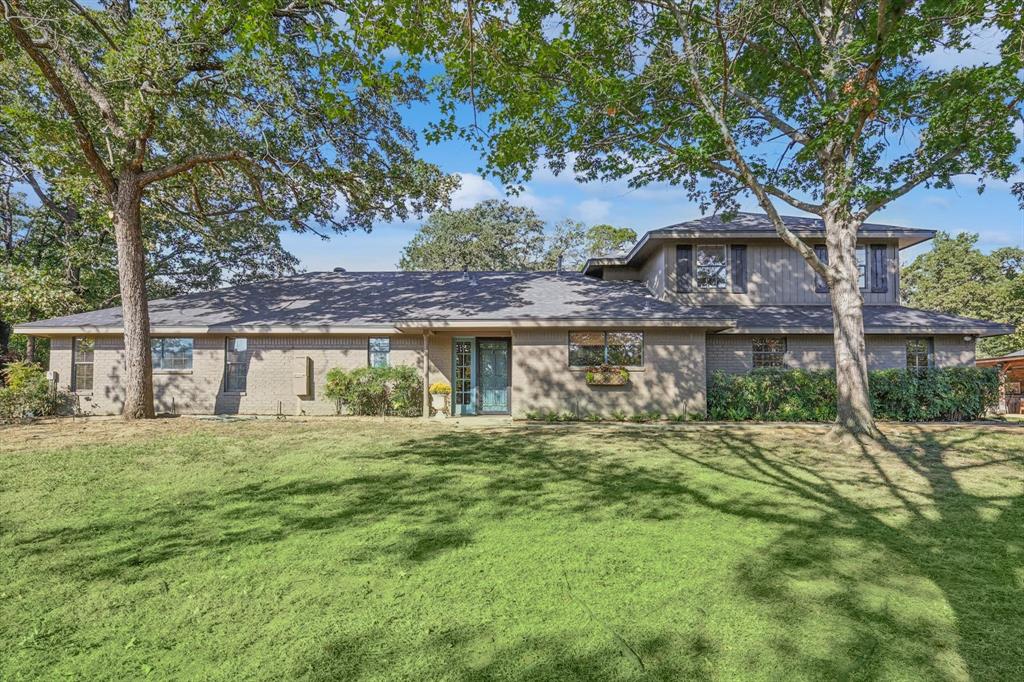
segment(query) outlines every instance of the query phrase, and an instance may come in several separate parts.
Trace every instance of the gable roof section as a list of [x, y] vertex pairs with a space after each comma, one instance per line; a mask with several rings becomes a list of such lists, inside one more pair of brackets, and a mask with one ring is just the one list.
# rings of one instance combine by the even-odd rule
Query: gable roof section
[[[642, 283], [604, 281], [573, 272], [317, 272], [154, 301], [149, 304], [151, 327], [154, 333], [354, 333], [428, 327], [553, 324], [573, 322], [683, 324], [722, 329], [733, 322], [711, 309], [680, 306], [656, 299]], [[121, 308], [112, 308], [18, 325], [15, 332], [41, 335], [79, 333], [120, 333], [123, 329]]]
[[[585, 273], [597, 276], [605, 266], [637, 267], [656, 242], [667, 240], [700, 237], [710, 238], [777, 239], [777, 232], [766, 214], [739, 212], [730, 221], [724, 221], [716, 214], [650, 231], [644, 234], [626, 255], [589, 259], [584, 268]], [[934, 237], [936, 231], [865, 222], [858, 233], [870, 238], [898, 239], [900, 249], [926, 241]], [[824, 221], [818, 218], [782, 216], [784, 222], [789, 229], [799, 236], [808, 237], [824, 237]]]

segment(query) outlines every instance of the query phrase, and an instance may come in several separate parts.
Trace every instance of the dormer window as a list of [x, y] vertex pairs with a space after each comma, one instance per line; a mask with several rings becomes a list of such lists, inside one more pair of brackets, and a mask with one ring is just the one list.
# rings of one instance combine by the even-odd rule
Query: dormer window
[[697, 289], [710, 290], [725, 290], [728, 285], [728, 269], [727, 246], [723, 244], [715, 244], [713, 245], [697, 245], [695, 263], [695, 281]]

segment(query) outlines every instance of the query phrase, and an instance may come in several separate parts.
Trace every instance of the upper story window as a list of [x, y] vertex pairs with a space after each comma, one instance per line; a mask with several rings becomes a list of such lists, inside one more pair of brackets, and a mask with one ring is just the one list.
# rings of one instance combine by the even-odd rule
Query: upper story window
[[728, 285], [728, 265], [727, 244], [715, 244], [696, 245], [695, 252], [695, 264], [694, 271], [696, 288], [707, 290], [725, 290]]
[[906, 340], [906, 347], [907, 369], [919, 371], [928, 369], [934, 366], [934, 350], [933, 339], [929, 338], [914, 338]]
[[77, 337], [72, 340], [73, 351], [72, 362], [72, 387], [75, 392], [87, 392], [93, 390], [94, 364], [94, 357], [95, 341], [90, 338]]
[[247, 373], [249, 356], [247, 339], [243, 337], [229, 337], [226, 341], [225, 368], [225, 392], [245, 392], [247, 387]]
[[370, 367], [389, 367], [390, 341], [389, 337], [375, 337], [369, 339], [368, 349], [369, 355], [368, 359]]
[[193, 338], [151, 338], [152, 365], [154, 370], [191, 370], [193, 359]]
[[643, 332], [615, 332], [585, 331], [585, 332], [569, 332], [569, 367], [582, 368], [606, 364], [633, 367], [643, 366]]
[[868, 283], [868, 245], [859, 245], [856, 249], [856, 253], [858, 272], [858, 285], [861, 290], [867, 289]]
[[787, 341], [786, 337], [754, 337], [753, 342], [753, 368], [780, 368], [785, 367], [785, 355], [787, 351]]

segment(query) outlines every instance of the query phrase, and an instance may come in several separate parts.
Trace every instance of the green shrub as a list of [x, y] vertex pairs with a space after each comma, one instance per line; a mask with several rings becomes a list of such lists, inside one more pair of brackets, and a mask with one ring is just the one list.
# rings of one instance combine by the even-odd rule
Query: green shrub
[[339, 410], [343, 405], [350, 414], [378, 416], [422, 416], [422, 380], [415, 368], [407, 366], [390, 367], [365, 367], [350, 371], [335, 367], [327, 373], [324, 395], [338, 404]]
[[70, 396], [52, 387], [44, 371], [40, 366], [24, 362], [16, 362], [8, 365], [3, 371], [5, 384], [0, 390], [0, 421], [27, 420], [40, 417], [58, 415], [66, 412], [70, 405]]
[[[872, 404], [875, 416], [880, 419], [899, 421], [957, 421], [978, 419], [998, 401], [998, 374], [995, 370], [964, 367], [925, 370], [883, 370], [871, 372], [869, 378]], [[708, 416], [716, 420], [804, 421], [829, 422], [836, 418], [836, 388], [834, 371], [758, 369], [746, 374], [729, 375], [719, 371], [713, 374], [708, 387]]]

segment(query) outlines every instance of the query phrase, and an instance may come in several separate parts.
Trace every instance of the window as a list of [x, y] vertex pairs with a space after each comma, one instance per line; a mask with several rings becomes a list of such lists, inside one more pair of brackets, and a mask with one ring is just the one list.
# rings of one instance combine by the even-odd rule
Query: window
[[906, 340], [906, 347], [907, 369], [920, 371], [928, 369], [933, 366], [933, 340], [929, 338], [918, 338]]
[[246, 391], [248, 360], [247, 339], [242, 337], [229, 337], [226, 342], [225, 391], [230, 392], [242, 392]]
[[728, 279], [727, 256], [727, 245], [697, 245], [696, 250], [696, 266], [695, 270], [696, 284], [697, 289], [714, 289], [723, 290], [727, 287]]
[[93, 390], [94, 348], [95, 344], [93, 339], [85, 338], [73, 338], [72, 386], [75, 392], [87, 392]]
[[390, 338], [384, 337], [378, 337], [376, 338], [370, 338], [368, 346], [369, 350], [369, 367], [389, 367]]
[[588, 332], [569, 332], [569, 367], [587, 367], [605, 364], [638, 367], [643, 366], [643, 332], [605, 332], [592, 331]]
[[192, 370], [193, 338], [152, 338], [151, 343], [152, 365], [154, 370]]
[[858, 284], [860, 289], [863, 290], [867, 289], [868, 282], [867, 277], [868, 251], [868, 245], [861, 245], [856, 248], [856, 253], [858, 273]]
[[787, 341], [786, 337], [755, 337], [753, 340], [753, 368], [780, 368], [785, 367], [785, 355], [787, 351]]

